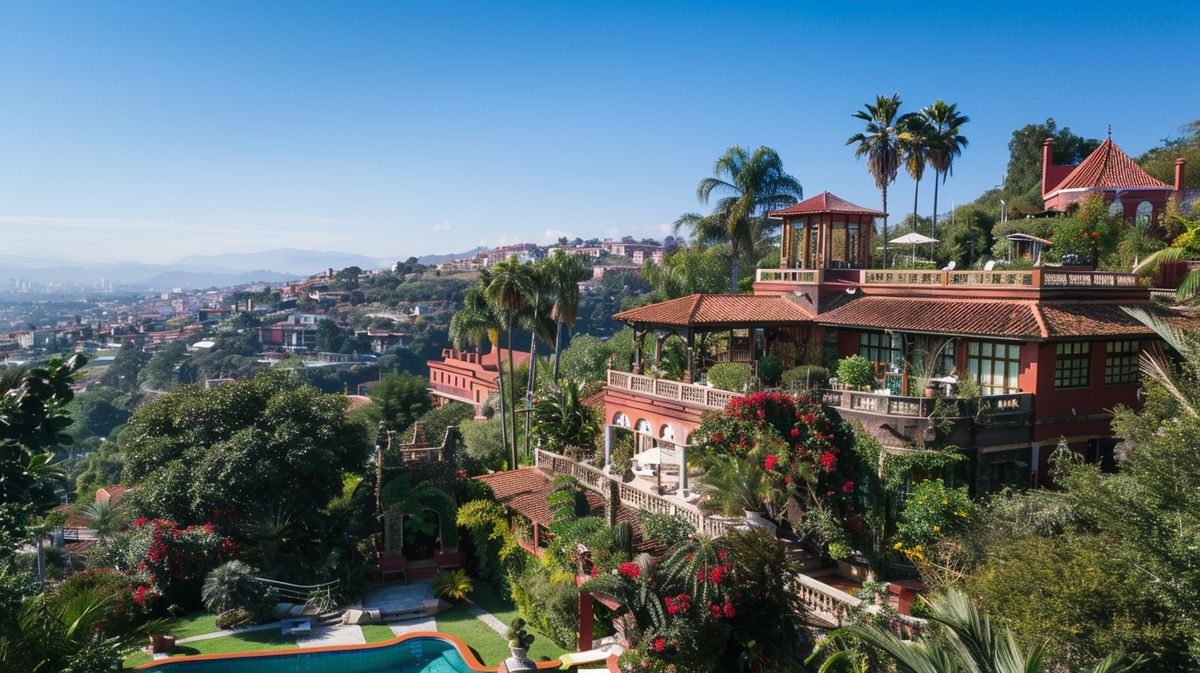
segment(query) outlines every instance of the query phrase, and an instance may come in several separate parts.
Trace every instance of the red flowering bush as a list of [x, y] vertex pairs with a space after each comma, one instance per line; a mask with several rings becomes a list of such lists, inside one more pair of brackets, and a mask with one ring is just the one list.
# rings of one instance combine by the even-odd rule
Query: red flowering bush
[[94, 564], [114, 568], [125, 575], [131, 587], [130, 601], [136, 605], [148, 610], [160, 604], [196, 605], [199, 601], [199, 588], [206, 573], [233, 554], [237, 550], [232, 541], [217, 534], [211, 523], [181, 528], [167, 520], [138, 518], [132, 529], [115, 536], [100, 545], [93, 560]]
[[757, 393], [746, 397], [733, 399], [723, 413], [712, 415], [705, 419], [699, 430], [706, 456], [718, 459], [752, 460], [765, 471], [779, 474], [787, 486], [810, 485], [813, 497], [820, 500], [852, 494], [853, 486], [847, 488], [858, 467], [850, 449], [852, 437], [844, 422], [830, 415], [818, 400], [804, 395], [792, 396], [779, 393]]

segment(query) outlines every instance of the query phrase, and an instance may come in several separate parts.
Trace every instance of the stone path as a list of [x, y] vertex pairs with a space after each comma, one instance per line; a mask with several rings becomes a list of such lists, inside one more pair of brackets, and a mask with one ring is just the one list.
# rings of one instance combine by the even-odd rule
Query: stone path
[[502, 622], [496, 617], [468, 598], [465, 602], [465, 606], [468, 613], [485, 623], [488, 626], [502, 636], [507, 637], [508, 626]]
[[269, 623], [253, 625], [231, 629], [227, 629], [189, 637], [177, 640], [175, 644], [183, 644], [220, 637], [255, 631], [281, 628], [281, 622], [273, 622]]
[[388, 624], [391, 629], [397, 636], [415, 632], [426, 631], [437, 631], [436, 621], [433, 616], [429, 616], [400, 622], [395, 622]]
[[337, 624], [330, 626], [315, 627], [310, 634], [296, 637], [296, 643], [299, 648], [308, 648], [338, 645], [363, 644], [365, 640], [361, 627], [356, 625], [350, 626]]

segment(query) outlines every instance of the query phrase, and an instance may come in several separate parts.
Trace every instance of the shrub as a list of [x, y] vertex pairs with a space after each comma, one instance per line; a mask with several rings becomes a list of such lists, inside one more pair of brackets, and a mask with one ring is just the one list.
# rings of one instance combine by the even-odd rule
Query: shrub
[[536, 637], [525, 630], [526, 622], [522, 619], [518, 617], [512, 621], [506, 635], [510, 646], [516, 648], [529, 649]]
[[744, 363], [719, 363], [711, 367], [708, 372], [708, 382], [711, 386], [724, 390], [736, 392], [744, 392], [754, 388], [755, 380], [749, 365]]
[[778, 385], [780, 382], [783, 370], [782, 363], [778, 357], [768, 354], [759, 359], [758, 364], [758, 375], [760, 380], [764, 386], [772, 387]]
[[239, 607], [244, 608], [251, 606], [266, 588], [254, 576], [256, 571], [243, 561], [233, 560], [216, 567], [206, 575], [201, 592], [202, 601], [209, 612], [220, 614]]
[[432, 579], [432, 590], [438, 597], [443, 598], [453, 603], [457, 603], [463, 600], [473, 589], [472, 583], [465, 570], [460, 569], [439, 573]]
[[684, 519], [668, 514], [655, 514], [643, 511], [640, 515], [641, 528], [644, 539], [658, 541], [667, 546], [671, 547], [688, 539], [694, 531], [694, 527]]
[[229, 629], [252, 624], [253, 620], [252, 614], [247, 610], [243, 608], [234, 608], [216, 615], [215, 623], [219, 630]]
[[829, 370], [824, 367], [813, 365], [804, 365], [784, 371], [780, 380], [784, 387], [794, 391], [813, 390], [827, 387], [830, 376]]
[[853, 355], [841, 359], [838, 363], [838, 379], [844, 384], [855, 387], [863, 387], [871, 385], [875, 382], [872, 363], [862, 355]]

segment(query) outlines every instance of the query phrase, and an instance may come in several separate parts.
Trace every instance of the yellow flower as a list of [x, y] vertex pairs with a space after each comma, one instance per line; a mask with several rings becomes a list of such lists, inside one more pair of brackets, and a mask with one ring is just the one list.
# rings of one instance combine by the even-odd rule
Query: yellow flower
[[902, 547], [902, 543], [898, 542], [894, 544], [894, 549], [896, 550], [900, 550]]
[[934, 525], [932, 529], [934, 533], [938, 533], [941, 531], [941, 527], [937, 525]]
[[966, 513], [963, 511], [959, 511], [955, 513], [961, 517], [966, 517]]
[[943, 498], [942, 501], [941, 501], [943, 505], [947, 505], [948, 503], [948, 499]]
[[914, 547], [914, 551], [919, 552], [922, 550], [922, 546], [921, 545], [917, 545]]

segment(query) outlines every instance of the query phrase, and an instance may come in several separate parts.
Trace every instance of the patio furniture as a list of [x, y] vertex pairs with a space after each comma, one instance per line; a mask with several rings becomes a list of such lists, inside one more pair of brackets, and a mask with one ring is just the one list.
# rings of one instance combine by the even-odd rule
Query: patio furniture
[[640, 466], [633, 467], [631, 471], [637, 476], [650, 477], [654, 477], [658, 474], [656, 468], [647, 466], [646, 467]]

